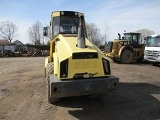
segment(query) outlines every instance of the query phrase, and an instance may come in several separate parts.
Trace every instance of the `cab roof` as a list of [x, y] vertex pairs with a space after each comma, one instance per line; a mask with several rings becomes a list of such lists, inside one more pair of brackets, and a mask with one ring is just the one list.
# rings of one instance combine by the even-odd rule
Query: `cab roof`
[[124, 32], [126, 33], [122, 33], [125, 34], [142, 34], [138, 32]]
[[78, 16], [76, 17], [84, 16], [84, 13], [73, 11], [56, 11], [52, 12], [51, 18], [52, 17], [65, 16]]

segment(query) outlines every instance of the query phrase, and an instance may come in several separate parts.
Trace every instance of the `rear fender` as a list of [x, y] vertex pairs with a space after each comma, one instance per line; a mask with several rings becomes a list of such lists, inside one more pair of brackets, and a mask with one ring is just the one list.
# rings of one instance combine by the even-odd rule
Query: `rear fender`
[[127, 49], [128, 50], [132, 51], [133, 52], [134, 52], [133, 47], [122, 46], [119, 51], [119, 54], [117, 55], [121, 56], [122, 52]]
[[122, 46], [119, 51], [118, 56], [120, 56], [122, 52], [126, 47], [124, 46]]

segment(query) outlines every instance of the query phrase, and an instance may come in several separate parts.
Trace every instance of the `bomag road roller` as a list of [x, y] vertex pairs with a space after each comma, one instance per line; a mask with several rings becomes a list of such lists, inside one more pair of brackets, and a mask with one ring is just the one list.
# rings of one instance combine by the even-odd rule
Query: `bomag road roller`
[[110, 57], [113, 61], [118, 62], [116, 61], [120, 61], [120, 63], [127, 64], [134, 62], [140, 61], [143, 60], [144, 56], [144, 52], [145, 46], [142, 42], [140, 36], [141, 38], [141, 33], [131, 32], [127, 32], [129, 33], [124, 33], [124, 37], [121, 38], [121, 36], [118, 32], [119, 39], [116, 39], [107, 43], [105, 43], [105, 47], [104, 51], [107, 57]]
[[[93, 43], [88, 40], [85, 25], [84, 14], [79, 12], [69, 11], [58, 11], [56, 12], [52, 12], [51, 16], [50, 29], [50, 54], [45, 60], [45, 73], [48, 83], [48, 101], [51, 103], [57, 102], [60, 98], [64, 97], [75, 96], [88, 95], [104, 93], [111, 91], [117, 88], [119, 82], [119, 78], [111, 75], [110, 64], [106, 57]], [[47, 27], [44, 27], [44, 36], [47, 36], [48, 31]]]

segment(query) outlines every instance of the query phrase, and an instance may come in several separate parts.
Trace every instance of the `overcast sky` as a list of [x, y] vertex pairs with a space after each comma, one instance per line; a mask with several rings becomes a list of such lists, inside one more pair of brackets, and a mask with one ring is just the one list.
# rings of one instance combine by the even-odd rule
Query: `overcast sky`
[[18, 36], [14, 39], [18, 39], [24, 43], [29, 43], [29, 40], [27, 35], [27, 31], [28, 27], [32, 26], [37, 20], [41, 22], [44, 26], [49, 25], [50, 17], [52, 11], [75, 11], [82, 12], [85, 14], [85, 18], [87, 23], [95, 23], [100, 29], [103, 34], [105, 26], [109, 26], [108, 27], [110, 30], [109, 40], [114, 40], [112, 39], [117, 38], [117, 32], [121, 33], [125, 30], [128, 32], [136, 31], [143, 28], [153, 30], [156, 34], [160, 34], [160, 0], [99, 0], [101, 1], [95, 0], [0, 0], [0, 22], [10, 20], [8, 21], [12, 22], [18, 26]]

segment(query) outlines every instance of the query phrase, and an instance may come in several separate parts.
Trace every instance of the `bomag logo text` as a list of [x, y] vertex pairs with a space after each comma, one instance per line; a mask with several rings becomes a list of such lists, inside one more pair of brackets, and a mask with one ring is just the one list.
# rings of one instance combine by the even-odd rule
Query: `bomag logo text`
[[97, 61], [75, 61], [74, 63], [74, 67], [75, 69], [86, 68], [96, 68], [97, 66]]

